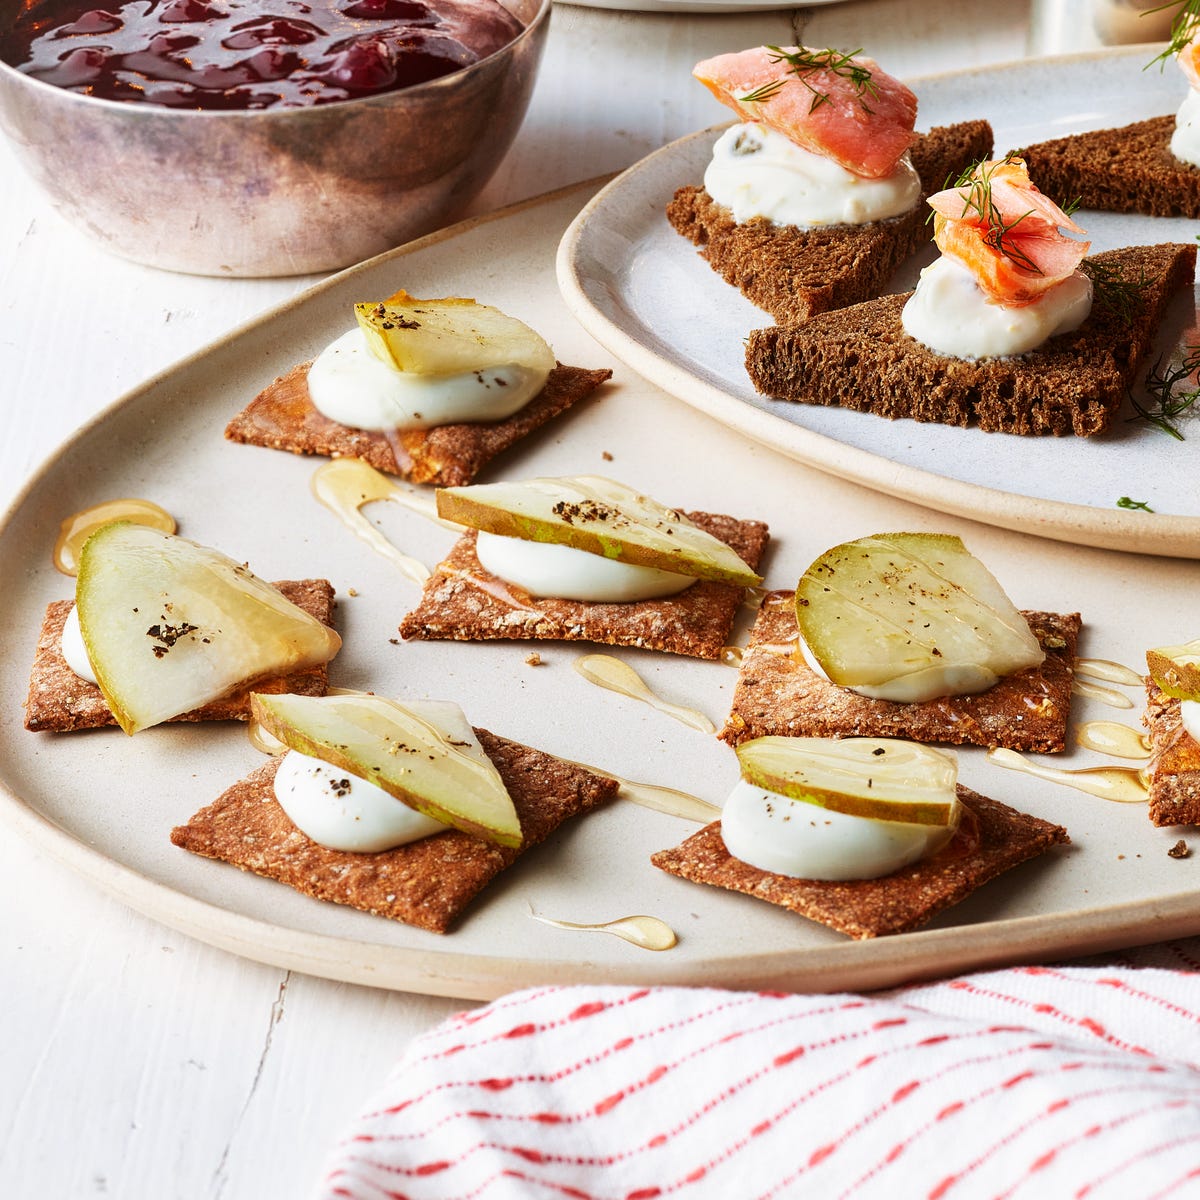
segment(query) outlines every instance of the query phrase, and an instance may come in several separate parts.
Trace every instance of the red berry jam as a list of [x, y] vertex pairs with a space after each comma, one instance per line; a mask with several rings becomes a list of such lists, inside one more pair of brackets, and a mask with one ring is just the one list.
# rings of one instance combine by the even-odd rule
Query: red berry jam
[[14, 26], [0, 37], [0, 59], [47, 83], [96, 97], [184, 108], [225, 110], [309, 106], [393, 91], [450, 74], [499, 50], [521, 32], [522, 25], [496, 0], [206, 0], [133, 0], [116, 8], [96, 8], [86, 0], [37, 0], [22, 9]]

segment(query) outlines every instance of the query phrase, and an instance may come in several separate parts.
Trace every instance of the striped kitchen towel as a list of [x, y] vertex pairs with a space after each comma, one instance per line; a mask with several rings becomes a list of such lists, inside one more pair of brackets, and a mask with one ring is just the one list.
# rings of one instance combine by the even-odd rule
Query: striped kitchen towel
[[601, 1200], [887, 1197], [941, 1200], [1084, 1198], [1095, 1200], [1200, 1196], [1200, 942], [1158, 946], [1103, 965], [1006, 969], [868, 995], [784, 995], [696, 988], [552, 987], [523, 991], [460, 1014], [416, 1040], [336, 1148], [317, 1194], [324, 1200], [495, 1200], [499, 1198]]

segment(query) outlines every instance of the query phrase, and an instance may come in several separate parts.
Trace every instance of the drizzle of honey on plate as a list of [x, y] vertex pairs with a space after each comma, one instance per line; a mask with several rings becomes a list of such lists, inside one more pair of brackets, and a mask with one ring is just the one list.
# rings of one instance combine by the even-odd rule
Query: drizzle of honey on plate
[[78, 569], [80, 553], [89, 536], [102, 526], [113, 522], [122, 521], [152, 527], [171, 534], [176, 533], [177, 525], [173, 516], [153, 502], [135, 498], [124, 498], [102, 502], [73, 514], [62, 520], [53, 551], [53, 564], [58, 571], [69, 576], [76, 576]]
[[602, 654], [590, 654], [579, 657], [574, 664], [575, 670], [593, 684], [643, 702], [690, 727], [709, 734], [716, 733], [716, 727], [706, 715], [694, 709], [669, 703], [656, 695], [636, 671], [621, 660]]
[[1147, 733], [1134, 727], [1112, 721], [1091, 721], [1083, 724], [1076, 732], [1076, 742], [1082, 747], [1121, 758], [1136, 759], [1147, 759], [1151, 755], [1152, 747]]
[[1097, 700], [1111, 707], [1121, 709], [1134, 708], [1134, 702], [1122, 693], [1118, 692], [1114, 689], [1076, 678], [1072, 683], [1072, 693]]
[[1090, 679], [1136, 687], [1141, 687], [1144, 681], [1143, 676], [1122, 664], [1108, 660], [1080, 658], [1075, 661], [1075, 675]]
[[533, 919], [555, 928], [577, 931], [610, 933], [642, 949], [653, 951], [665, 951], [677, 945], [677, 935], [666, 923], [655, 917], [646, 915], [634, 915], [600, 923], [578, 923], [554, 919], [535, 913], [531, 908], [530, 915]]
[[424, 564], [400, 551], [369, 522], [361, 510], [367, 503], [386, 500], [396, 502], [426, 518], [455, 529], [460, 528], [438, 518], [433, 500], [412, 488], [401, 485], [359, 459], [338, 457], [324, 464], [313, 474], [310, 486], [315, 498], [338, 517], [351, 531], [418, 585], [424, 585], [431, 573]]
[[730, 645], [722, 647], [720, 654], [720, 661], [725, 665], [735, 667], [741, 667], [744, 656], [744, 649], [738, 646]]
[[1048, 767], [1033, 762], [1017, 751], [1001, 747], [994, 747], [988, 751], [987, 758], [998, 765], [1118, 803], [1144, 803], [1148, 798], [1149, 792], [1145, 769], [1131, 767], [1104, 767], [1073, 769]]

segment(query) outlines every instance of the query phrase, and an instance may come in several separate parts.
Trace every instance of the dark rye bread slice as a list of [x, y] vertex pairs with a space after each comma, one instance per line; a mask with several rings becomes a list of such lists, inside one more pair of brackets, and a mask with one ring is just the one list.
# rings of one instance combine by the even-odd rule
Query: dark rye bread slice
[[769, 592], [762, 605], [741, 663], [729, 718], [719, 736], [732, 746], [766, 735], [826, 737], [898, 737], [916, 741], [995, 746], [1046, 753], [1065, 750], [1076, 647], [1081, 624], [1079, 614], [1022, 613], [1047, 655], [1041, 666], [1007, 676], [986, 692], [908, 704], [864, 697], [820, 677], [796, 651], [798, 640], [793, 591]]
[[314, 842], [294, 826], [274, 797], [273, 785], [278, 759], [265, 763], [170, 833], [172, 843], [196, 854], [220, 860], [287, 885], [313, 898], [343, 904], [437, 933], [446, 933], [479, 892], [527, 849], [545, 840], [561, 823], [615, 797], [619, 783], [482, 729], [474, 730], [495, 765], [517, 809], [524, 840], [521, 848], [500, 847], [454, 829], [381, 853], [352, 853], [328, 849]]
[[[403, 619], [398, 632], [406, 639], [447, 639], [468, 641], [550, 639], [632, 646], [708, 659], [719, 659], [745, 592], [743, 587], [701, 580], [674, 596], [644, 601], [601, 603], [534, 597], [486, 572], [475, 555], [476, 530], [468, 530], [426, 583], [419, 605]], [[752, 568], [756, 569], [770, 537], [765, 523], [700, 512], [684, 513], [689, 520], [730, 546]]]
[[1038, 181], [1039, 189], [1063, 203], [1076, 200], [1085, 208], [1168, 217], [1200, 218], [1200, 168], [1177, 159], [1169, 150], [1176, 118], [1169, 114], [1118, 128], [1082, 133], [1033, 145], [1015, 152], [1025, 159], [1032, 177]]
[[936, 855], [878, 879], [837, 882], [799, 879], [764, 871], [731, 856], [722, 840], [719, 822], [714, 822], [674, 849], [652, 854], [651, 862], [664, 871], [695, 882], [726, 888], [776, 904], [858, 940], [911, 931], [927, 923], [937, 913], [962, 900], [989, 880], [1060, 843], [1070, 840], [1064, 828], [1017, 811], [959, 785], [958, 794], [964, 810], [961, 828], [949, 845]]
[[801, 323], [813, 315], [878, 296], [901, 263], [931, 239], [924, 197], [945, 187], [947, 180], [992, 152], [992, 129], [985, 120], [935, 128], [917, 138], [910, 152], [922, 185], [922, 196], [913, 210], [899, 217], [860, 226], [840, 225], [809, 229], [776, 225], [760, 218], [738, 226], [728, 209], [716, 203], [701, 186], [680, 187], [667, 209], [667, 218], [677, 231], [697, 245], [713, 269], [781, 324]]
[[612, 376], [611, 369], [591, 370], [557, 364], [541, 393], [509, 418], [496, 422], [439, 426], [426, 430], [407, 430], [393, 435], [343, 426], [321, 415], [310, 401], [307, 384], [308, 363], [302, 363], [269, 385], [225, 427], [226, 439], [299, 454], [359, 458], [380, 471], [439, 486], [461, 486], [469, 483], [490, 460], [587, 396]]
[[1196, 245], [1168, 243], [1103, 252], [1084, 260], [1083, 269], [1139, 284], [1134, 315], [1128, 320], [1118, 309], [1098, 301], [1079, 330], [1052, 338], [1041, 347], [1020, 357], [965, 360], [939, 355], [903, 332], [900, 315], [911, 293], [885, 297], [817, 317], [805, 324], [752, 331], [746, 346], [746, 366], [754, 387], [764, 395], [801, 403], [848, 408], [894, 419], [903, 418], [1024, 435], [1096, 435], [1108, 430], [1151, 345], [1172, 295], [1194, 277]]
[[[37, 643], [25, 708], [24, 728], [32, 731], [65, 732], [117, 725], [99, 687], [77, 676], [62, 656], [61, 641], [64, 624], [75, 603], [71, 599], [49, 603]], [[321, 696], [327, 691], [327, 664], [271, 680], [262, 680], [190, 712], [170, 719], [175, 722], [248, 719], [250, 691]], [[273, 584], [287, 599], [328, 626], [333, 626], [334, 589], [326, 579], [278, 581]]]
[[1152, 754], [1149, 770], [1149, 817], [1156, 826], [1200, 825], [1200, 745], [1183, 727], [1180, 720], [1180, 701], [1167, 695], [1148, 676], [1145, 681], [1148, 704], [1142, 721], [1148, 728]]

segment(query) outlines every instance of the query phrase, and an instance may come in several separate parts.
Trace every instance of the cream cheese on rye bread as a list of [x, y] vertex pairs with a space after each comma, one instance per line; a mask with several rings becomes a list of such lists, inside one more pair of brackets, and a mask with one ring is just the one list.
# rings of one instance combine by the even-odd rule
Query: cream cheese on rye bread
[[721, 820], [722, 840], [733, 857], [765, 871], [797, 878], [831, 881], [880, 878], [934, 853], [954, 837], [960, 810], [952, 784], [947, 799], [954, 803], [954, 821], [947, 827], [881, 820], [845, 814], [782, 795], [740, 780], [724, 805]]
[[447, 830], [447, 825], [416, 811], [375, 784], [320, 759], [291, 750], [281, 758], [273, 784], [276, 799], [294, 825], [315, 842], [330, 849], [358, 853], [381, 852]]
[[920, 200], [921, 182], [907, 154], [903, 155], [890, 175], [877, 180], [859, 176], [829, 159], [798, 146], [783, 135], [760, 124], [747, 122], [732, 126], [715, 142], [712, 159], [704, 175], [704, 188], [716, 202], [730, 209], [739, 225], [759, 216], [773, 223], [808, 228], [841, 224], [862, 225], [909, 212]]
[[423, 429], [454, 423], [500, 421], [518, 411], [542, 390], [550, 373], [512, 364], [449, 375], [423, 375], [400, 371], [371, 352], [361, 329], [356, 327], [332, 342], [310, 366], [306, 382], [312, 403], [324, 416], [343, 425], [366, 430]]
[[567, 545], [540, 542], [479, 531], [476, 546], [476, 556], [486, 571], [527, 591], [530, 595], [599, 603], [655, 599], [677, 594], [696, 582], [696, 578], [656, 568], [622, 562]]
[[1017, 356], [1035, 349], [1054, 336], [1077, 329], [1089, 315], [1092, 305], [1092, 281], [1079, 270], [1028, 305], [1012, 309], [989, 301], [978, 286], [971, 271], [957, 259], [945, 254], [922, 271], [918, 285], [902, 312], [902, 324], [906, 333], [938, 354], [963, 359]]
[[1170, 142], [1170, 152], [1178, 159], [1193, 165], [1200, 165], [1200, 91], [1190, 87], [1188, 93], [1178, 111], [1176, 118], [1176, 126]]

